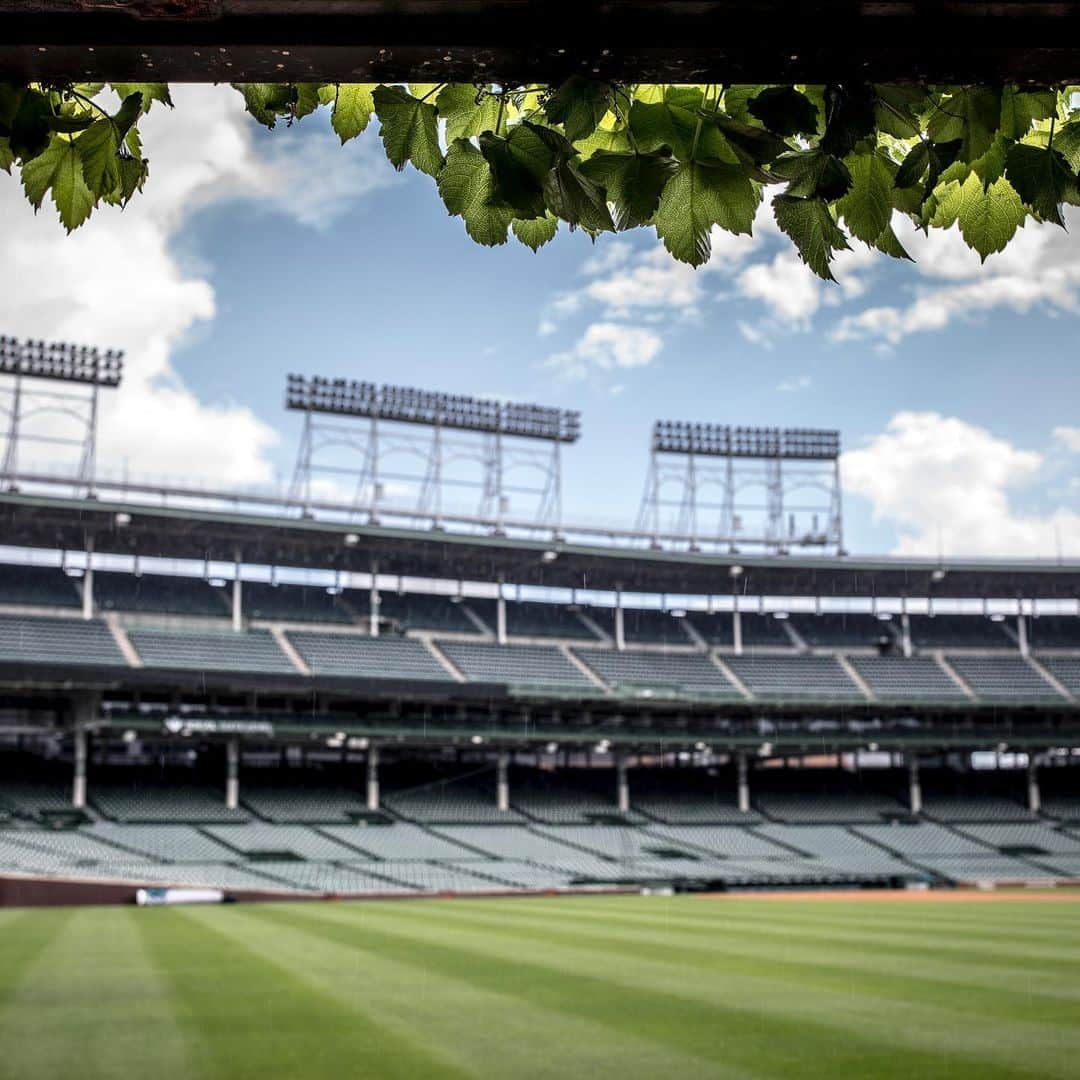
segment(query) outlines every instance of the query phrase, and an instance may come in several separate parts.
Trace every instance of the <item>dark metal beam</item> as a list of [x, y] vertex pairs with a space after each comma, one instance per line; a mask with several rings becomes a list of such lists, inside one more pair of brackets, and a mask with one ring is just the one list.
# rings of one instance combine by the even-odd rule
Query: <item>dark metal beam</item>
[[1063, 83], [1080, 80], [1080, 2], [939, 0], [607, 0], [269, 0], [0, 0], [0, 78], [184, 81], [556, 81], [572, 73], [648, 82], [820, 82], [859, 79], [882, 81]]

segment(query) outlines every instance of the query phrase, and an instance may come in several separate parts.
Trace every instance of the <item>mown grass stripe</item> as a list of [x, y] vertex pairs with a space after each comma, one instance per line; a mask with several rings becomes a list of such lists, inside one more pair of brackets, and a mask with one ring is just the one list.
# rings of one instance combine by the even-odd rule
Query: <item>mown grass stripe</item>
[[139, 924], [149, 951], [169, 981], [178, 1019], [198, 1048], [194, 1074], [200, 1077], [245, 1078], [340, 1078], [345, 1062], [352, 1077], [409, 1078], [421, 1076], [460, 1077], [439, 1056], [436, 1048], [407, 1042], [390, 1034], [366, 1015], [359, 1000], [346, 1007], [331, 994], [315, 991], [296, 974], [275, 960], [272, 935], [254, 947], [229, 935], [229, 924], [186, 911], [147, 911]]
[[631, 953], [618, 962], [585, 946], [570, 950], [521, 938], [497, 947], [482, 933], [449, 931], [444, 923], [409, 917], [399, 908], [383, 907], [372, 913], [346, 909], [273, 909], [263, 915], [268, 921], [304, 925], [350, 948], [377, 953], [519, 998], [525, 1003], [584, 1017], [617, 1030], [631, 1030], [650, 1039], [767, 1076], [819, 1075], [938, 1076], [944, 1060], [954, 1076], [1007, 1077], [1059, 1075], [1022, 1056], [1007, 1064], [992, 1049], [976, 1054], [956, 1052], [945, 1042], [927, 1046], [908, 1041], [898, 1053], [892, 1022], [884, 1013], [847, 1018], [835, 1014], [828, 1025], [805, 1016], [786, 1016], [782, 999], [768, 1011], [748, 1006], [740, 1001], [740, 982], [717, 972], [709, 979], [688, 972], [675, 956], [667, 966], [640, 960]]

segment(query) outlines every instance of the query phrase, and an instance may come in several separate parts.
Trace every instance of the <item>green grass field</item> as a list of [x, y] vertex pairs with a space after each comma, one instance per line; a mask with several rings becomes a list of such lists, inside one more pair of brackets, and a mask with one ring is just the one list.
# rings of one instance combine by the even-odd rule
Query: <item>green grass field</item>
[[1080, 1077], [1080, 903], [962, 903], [682, 897], [583, 898], [272, 905], [177, 909], [0, 910], [0, 1076], [14, 1080], [114, 1077], [327, 1078], [383, 1077], [792, 1078], [805, 1077]]

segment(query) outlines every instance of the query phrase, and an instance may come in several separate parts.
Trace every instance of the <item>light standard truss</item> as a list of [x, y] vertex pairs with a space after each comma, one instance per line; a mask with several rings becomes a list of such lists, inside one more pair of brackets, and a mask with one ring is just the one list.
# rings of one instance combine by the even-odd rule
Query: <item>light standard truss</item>
[[510, 403], [367, 382], [294, 375], [287, 376], [286, 408], [305, 414], [290, 496], [309, 517], [318, 501], [330, 500], [378, 524], [381, 512], [412, 514], [417, 522], [441, 529], [449, 491], [471, 493], [472, 507], [464, 516], [469, 522], [503, 532], [512, 497], [532, 506], [530, 511], [515, 510], [515, 517], [529, 516], [535, 525], [559, 535], [562, 527], [562, 446], [580, 438], [580, 413], [527, 403]]
[[122, 377], [122, 352], [62, 343], [50, 343], [0, 336], [0, 415], [6, 422], [4, 450], [0, 465], [0, 483], [7, 490], [18, 490], [20, 450], [29, 445], [43, 447], [49, 456], [65, 448], [79, 454], [72, 478], [76, 495], [94, 496], [99, 402], [99, 390], [118, 387]]
[[782, 553], [796, 547], [842, 550], [842, 509], [839, 464], [841, 435], [835, 430], [763, 428], [665, 421], [657, 421], [652, 432], [648, 473], [637, 525], [658, 546], [661, 538], [675, 535], [696, 551], [702, 543], [726, 545], [731, 553], [747, 547]]

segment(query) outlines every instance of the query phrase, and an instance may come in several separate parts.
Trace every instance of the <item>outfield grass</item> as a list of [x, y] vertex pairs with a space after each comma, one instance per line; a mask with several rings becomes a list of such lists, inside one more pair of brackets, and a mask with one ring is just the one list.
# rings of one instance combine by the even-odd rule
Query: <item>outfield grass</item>
[[16, 1080], [111, 1077], [170, 1078], [545, 1077], [632, 1078], [763, 1077], [1080, 1077], [1080, 904], [1015, 902], [986, 904], [637, 897], [238, 906], [190, 909], [73, 909], [0, 912], [0, 1077]]

